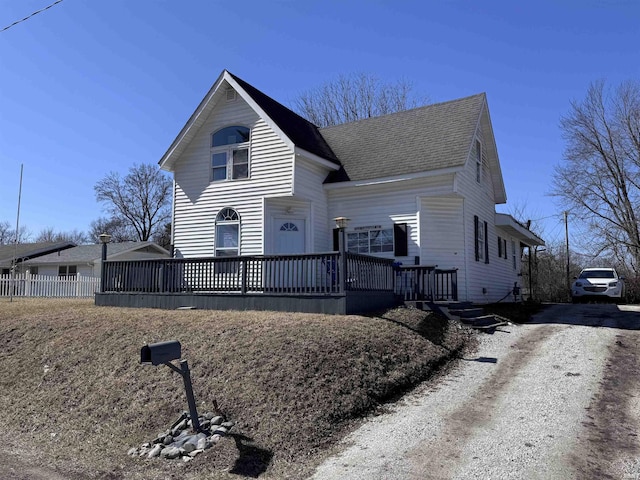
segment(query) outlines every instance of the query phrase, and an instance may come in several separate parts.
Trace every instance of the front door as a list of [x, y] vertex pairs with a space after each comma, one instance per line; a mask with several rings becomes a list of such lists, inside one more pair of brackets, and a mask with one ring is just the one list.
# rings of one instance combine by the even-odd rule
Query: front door
[[276, 219], [275, 224], [275, 254], [300, 254], [305, 253], [305, 219], [288, 219]]

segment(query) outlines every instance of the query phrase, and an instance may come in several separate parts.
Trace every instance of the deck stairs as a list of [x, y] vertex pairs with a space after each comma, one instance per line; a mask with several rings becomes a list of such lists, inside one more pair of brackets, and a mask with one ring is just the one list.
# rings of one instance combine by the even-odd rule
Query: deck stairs
[[404, 305], [428, 311], [433, 311], [442, 315], [451, 320], [459, 321], [463, 324], [475, 329], [482, 330], [488, 332], [493, 332], [497, 327], [507, 325], [509, 322], [497, 318], [492, 314], [486, 314], [483, 308], [468, 302], [438, 302], [416, 301], [406, 301]]

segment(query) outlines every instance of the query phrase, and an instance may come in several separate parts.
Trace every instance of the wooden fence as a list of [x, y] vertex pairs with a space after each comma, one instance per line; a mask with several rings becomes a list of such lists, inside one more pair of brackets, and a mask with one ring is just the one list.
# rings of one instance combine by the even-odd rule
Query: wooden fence
[[33, 297], [79, 297], [86, 298], [93, 297], [95, 293], [100, 290], [100, 278], [83, 276], [67, 277], [61, 277], [41, 275], [33, 275], [26, 273], [25, 274], [9, 275], [0, 275], [0, 296]]

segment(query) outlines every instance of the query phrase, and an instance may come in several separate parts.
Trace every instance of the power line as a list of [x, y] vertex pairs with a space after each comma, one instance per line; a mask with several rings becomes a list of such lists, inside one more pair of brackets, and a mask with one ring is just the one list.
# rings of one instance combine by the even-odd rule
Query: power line
[[56, 0], [55, 2], [37, 11], [36, 11], [22, 19], [18, 20], [7, 26], [1, 29], [0, 32], [2, 32], [20, 23], [25, 21], [39, 13], [40, 13], [62, 2], [64, 0]]

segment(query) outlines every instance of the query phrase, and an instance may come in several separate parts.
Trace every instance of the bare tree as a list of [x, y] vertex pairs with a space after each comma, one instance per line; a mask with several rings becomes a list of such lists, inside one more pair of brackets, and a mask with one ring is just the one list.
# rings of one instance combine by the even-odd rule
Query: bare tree
[[361, 74], [341, 75], [337, 79], [325, 83], [316, 89], [303, 92], [294, 102], [294, 110], [317, 126], [324, 127], [401, 111], [427, 104], [429, 99], [419, 99], [412, 95], [412, 86], [409, 82], [402, 80], [395, 83], [384, 83], [372, 74], [359, 73]]
[[162, 247], [168, 250], [171, 250], [171, 223], [166, 223], [162, 229], [158, 229], [157, 233], [153, 237], [153, 241]]
[[112, 172], [94, 186], [97, 200], [106, 204], [107, 210], [113, 218], [122, 219], [124, 223], [135, 231], [136, 240], [147, 241], [170, 220], [170, 203], [172, 192], [172, 183], [160, 170], [157, 166], [150, 164], [137, 164], [129, 169], [129, 173], [122, 179], [118, 173]]
[[582, 248], [591, 248], [592, 255], [613, 254], [619, 258], [623, 257], [636, 273], [640, 267], [640, 232], [637, 215], [640, 204], [640, 84], [636, 82], [623, 83], [613, 91], [605, 87], [605, 81], [598, 81], [591, 85], [584, 100], [572, 102], [569, 113], [561, 119], [561, 128], [566, 144], [564, 163], [555, 168], [553, 191], [576, 216], [584, 220], [591, 233]]
[[0, 245], [4, 245], [8, 244], [12, 242], [15, 236], [15, 234], [10, 225], [8, 221], [2, 221], [0, 224]]
[[35, 240], [37, 242], [71, 242], [77, 245], [85, 244], [87, 241], [87, 236], [86, 234], [75, 229], [73, 231], [65, 232], [56, 232], [54, 228], [48, 227], [40, 231]]
[[136, 241], [136, 232], [123, 218], [115, 217], [110, 218], [102, 217], [92, 222], [88, 233], [89, 241], [93, 243], [99, 243], [99, 238], [100, 234], [105, 233], [111, 235], [111, 241], [117, 243], [132, 241]]
[[0, 224], [0, 245], [12, 244], [16, 242], [21, 243], [29, 241], [31, 237], [31, 234], [29, 230], [26, 226], [21, 226], [19, 229], [19, 234], [17, 239], [15, 229], [11, 228], [11, 224], [7, 221], [2, 221]]

